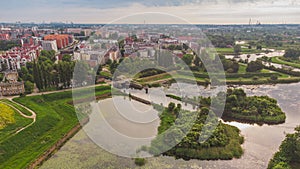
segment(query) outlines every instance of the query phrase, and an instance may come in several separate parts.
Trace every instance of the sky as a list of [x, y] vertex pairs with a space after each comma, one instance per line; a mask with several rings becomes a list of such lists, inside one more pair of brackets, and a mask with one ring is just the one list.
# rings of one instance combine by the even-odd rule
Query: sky
[[[182, 23], [205, 24], [248, 24], [251, 17], [253, 24], [258, 21], [264, 24], [277, 24], [288, 23], [286, 24], [296, 23], [300, 24], [300, 0], [8, 0], [1, 0], [0, 13], [0, 22], [34, 22], [38, 23], [47, 22], [62, 22], [85, 23], [104, 24], [118, 22], [129, 22], [138, 23], [142, 22], [153, 23]], [[170, 15], [178, 17], [183, 19], [170, 19], [165, 15]], [[153, 15], [148, 14], [147, 17], [140, 14], [145, 12], [148, 13], [157, 13]], [[126, 19], [126, 16], [131, 16], [131, 19]]]

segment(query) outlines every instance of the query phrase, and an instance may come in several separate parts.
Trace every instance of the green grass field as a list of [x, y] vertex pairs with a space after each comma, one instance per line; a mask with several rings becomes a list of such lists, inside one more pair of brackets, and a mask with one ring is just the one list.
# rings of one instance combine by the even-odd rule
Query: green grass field
[[[271, 83], [270, 79], [273, 74], [275, 74], [278, 76], [278, 80], [285, 81], [293, 79], [295, 80], [295, 78], [283, 73], [280, 73], [264, 69], [257, 73], [250, 73], [246, 72], [246, 65], [244, 64], [240, 64], [240, 67], [238, 73], [227, 73], [226, 76], [226, 82], [229, 84], [264, 84]], [[175, 80], [179, 81], [183, 80], [184, 81], [186, 80], [192, 82], [196, 81], [200, 84], [204, 84], [209, 83], [210, 79], [207, 73], [201, 72], [193, 72], [194, 76], [186, 71], [179, 71], [179, 72], [170, 74], [164, 73], [152, 76], [137, 79], [137, 82], [141, 83], [142, 85], [159, 83], [163, 81], [170, 81]]]
[[274, 63], [285, 65], [300, 69], [300, 63], [290, 62], [283, 60], [279, 57], [273, 57], [271, 61]]
[[[28, 125], [32, 122], [32, 119], [25, 118], [19, 114], [16, 110], [12, 109], [10, 110], [14, 111], [14, 117], [15, 123], [7, 125], [7, 126], [0, 130], [0, 145], [6, 140], [7, 140], [13, 135], [20, 129]], [[1, 102], [6, 102], [6, 100], [1, 100]], [[1, 153], [1, 149], [0, 151]]]
[[[9, 138], [4, 140], [0, 145], [0, 168], [6, 169], [25, 168], [36, 159], [45, 152], [59, 140], [74, 127], [78, 124], [78, 120], [73, 106], [67, 103], [72, 100], [72, 94], [71, 90], [66, 92], [63, 92], [37, 96], [24, 97], [13, 99], [17, 102], [26, 106], [35, 112], [36, 112], [37, 116], [36, 123], [19, 133], [15, 135], [11, 135]], [[100, 93], [110, 92], [110, 86], [103, 86], [99, 87], [96, 87], [96, 95]]]
[[[218, 54], [225, 55], [234, 55], [235, 53], [234, 54], [234, 49], [232, 48], [215, 48]], [[252, 54], [261, 53], [264, 51], [254, 49], [242, 48], [241, 54]]]

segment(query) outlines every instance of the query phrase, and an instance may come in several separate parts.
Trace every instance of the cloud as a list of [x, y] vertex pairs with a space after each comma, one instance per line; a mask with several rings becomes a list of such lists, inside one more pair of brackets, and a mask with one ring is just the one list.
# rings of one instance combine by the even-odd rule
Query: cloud
[[60, 21], [72, 21], [78, 23], [107, 23], [125, 15], [129, 15], [134, 13], [147, 12], [161, 12], [173, 14], [185, 18], [194, 23], [214, 23], [218, 24], [229, 23], [247, 23], [251, 17], [254, 20], [259, 20], [265, 23], [279, 23], [283, 20], [289, 23], [299, 23], [300, 10], [299, 1], [297, 0], [212, 0], [107, 0], [25, 0], [21, 1], [17, 0], [8, 0], [5, 4], [0, 6], [0, 20], [3, 22], [10, 22], [21, 21], [25, 22]]

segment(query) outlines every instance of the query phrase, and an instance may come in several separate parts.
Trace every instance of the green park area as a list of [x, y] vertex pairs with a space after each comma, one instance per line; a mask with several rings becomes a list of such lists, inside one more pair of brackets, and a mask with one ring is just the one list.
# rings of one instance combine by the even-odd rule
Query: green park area
[[[16, 130], [32, 122], [32, 119], [21, 118], [16, 112], [3, 104], [0, 104], [1, 108], [1, 121], [3, 121], [2, 113], [3, 107], [9, 112], [9, 116], [5, 116], [5, 124], [0, 123], [3, 129], [0, 129], [1, 136], [0, 139], [0, 168], [9, 168], [13, 169], [18, 168], [26, 168], [39, 157], [46, 152], [79, 123], [75, 111], [74, 107], [72, 104], [72, 91], [61, 92], [43, 95], [30, 96], [15, 98], [14, 101], [23, 105], [24, 105], [36, 113], [36, 121], [30, 126], [19, 133], [15, 133]], [[110, 93], [110, 86], [99, 86], [95, 88], [95, 96]], [[15, 104], [4, 99], [4, 103], [8, 103], [16, 108], [25, 114], [29, 113]], [[81, 98], [91, 97], [91, 95], [83, 91]]]
[[[246, 72], [246, 67], [244, 64], [240, 64], [240, 70], [236, 73], [226, 73], [224, 74], [226, 78], [220, 78], [221, 80], [226, 82], [229, 86], [230, 84], [237, 85], [251, 85], [266, 84], [289, 83], [296, 82], [300, 81], [300, 77], [289, 75], [285, 73], [272, 71], [267, 69], [263, 69], [259, 72]], [[194, 83], [196, 82], [200, 85], [207, 85], [211, 83], [211, 78], [218, 75], [210, 74], [203, 72], [195, 71], [191, 72], [183, 70], [178, 71], [173, 71], [156, 75], [140, 78], [136, 78], [135, 81], [143, 85], [158, 86], [162, 83], [166, 83], [166, 82], [170, 83], [175, 82], [175, 80], [181, 81], [189, 83], [189, 82]]]
[[274, 63], [280, 64], [284, 65], [289, 66], [300, 69], [300, 61], [298, 60], [287, 60], [286, 58], [282, 57], [273, 57], [271, 61]]
[[32, 122], [32, 119], [29, 119], [22, 116], [15, 110], [7, 104], [5, 100], [0, 100], [0, 110], [1, 108], [0, 115], [0, 143], [8, 139], [17, 132], [24, 127], [28, 125]]
[[[239, 62], [235, 60], [227, 59], [221, 55], [220, 58], [223, 68], [223, 70], [219, 70], [219, 65], [214, 58], [210, 58], [208, 53], [204, 52], [200, 55], [204, 55], [200, 58], [205, 59], [202, 61], [197, 57], [190, 54], [184, 55], [182, 59], [189, 67], [182, 66], [181, 64], [175, 65], [170, 62], [169, 67], [166, 68], [158, 66], [156, 69], [146, 70], [136, 76], [134, 80], [142, 85], [147, 86], [159, 86], [165, 83], [169, 84], [178, 81], [189, 82], [193, 83], [197, 82], [197, 84], [202, 85], [208, 85], [212, 83], [212, 81], [217, 82], [219, 81], [224, 82], [229, 85], [252, 85], [267, 84], [290, 83], [300, 82], [300, 73], [295, 71], [289, 70], [283, 68], [269, 67], [263, 64], [263, 59], [258, 59], [258, 60], [247, 63], [241, 61]], [[289, 65], [295, 67], [300, 66], [300, 61], [294, 61], [278, 60], [282, 58], [274, 57], [272, 61], [285, 65]], [[222, 77], [222, 73], [215, 73], [217, 72], [221, 72], [224, 71], [223, 78]], [[163, 64], [168, 63], [168, 61], [164, 61]], [[207, 69], [207, 68], [209, 68], [209, 74]], [[158, 71], [160, 70], [166, 70], [164, 71]], [[224, 77], [225, 74], [226, 80]]]
[[[215, 48], [216, 52], [221, 55], [234, 55], [236, 54], [234, 48]], [[247, 54], [253, 54], [262, 53], [265, 51], [255, 49], [241, 48], [240, 51], [240, 53]]]

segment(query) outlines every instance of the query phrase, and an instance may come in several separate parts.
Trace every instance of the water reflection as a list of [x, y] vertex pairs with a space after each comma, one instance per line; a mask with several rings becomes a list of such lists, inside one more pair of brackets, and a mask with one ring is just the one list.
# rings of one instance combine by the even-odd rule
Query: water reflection
[[[147, 168], [151, 168], [155, 169], [160, 168], [170, 168], [174, 169], [189, 168], [205, 168], [240, 169], [263, 169], [267, 168], [268, 162], [279, 147], [286, 134], [292, 132], [295, 127], [300, 124], [300, 114], [299, 110], [300, 102], [300, 83], [293, 84], [264, 85], [256, 86], [239, 86], [245, 90], [248, 95], [267, 95], [278, 100], [278, 105], [285, 111], [287, 116], [286, 123], [272, 126], [266, 125], [261, 126], [244, 124], [234, 122], [228, 123], [241, 129], [241, 133], [245, 138], [245, 142], [243, 145], [245, 152], [241, 159], [236, 159], [229, 161], [203, 161], [193, 160], [189, 161], [177, 160], [171, 157], [157, 157], [148, 159]], [[135, 166], [131, 160], [124, 160], [124, 158], [112, 156], [109, 164], [101, 157], [108, 156], [108, 154], [96, 146], [85, 136], [80, 132], [73, 138], [53, 157], [42, 166], [42, 168], [50, 168], [57, 165], [58, 163], [65, 162], [69, 165], [76, 164], [76, 159], [75, 155], [80, 156], [83, 154], [86, 159], [92, 158], [97, 155], [100, 157], [97, 162], [93, 163], [87, 161], [85, 167], [92, 168], [96, 166], [105, 166], [113, 168], [134, 168]], [[192, 88], [186, 91], [190, 97], [197, 96], [200, 94], [204, 96], [209, 94], [211, 90], [200, 86], [200, 93], [195, 93]], [[171, 86], [170, 88], [152, 89], [148, 92], [154, 92], [156, 90], [162, 90], [176, 94], [176, 86]], [[158, 102], [169, 102], [170, 98], [164, 98]], [[71, 151], [74, 158], [67, 158], [66, 154], [70, 153]], [[94, 152], [90, 152], [89, 146], [94, 148]], [[187, 84], [182, 84], [188, 89], [189, 85]], [[143, 91], [139, 94], [143, 96]], [[155, 98], [155, 93], [151, 97]], [[82, 145], [83, 141], [86, 145]]]

